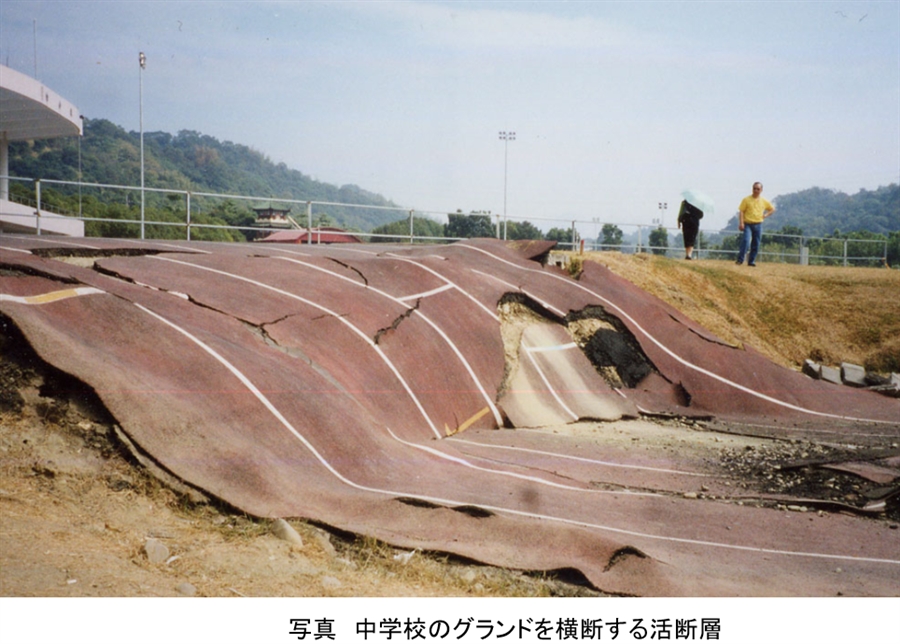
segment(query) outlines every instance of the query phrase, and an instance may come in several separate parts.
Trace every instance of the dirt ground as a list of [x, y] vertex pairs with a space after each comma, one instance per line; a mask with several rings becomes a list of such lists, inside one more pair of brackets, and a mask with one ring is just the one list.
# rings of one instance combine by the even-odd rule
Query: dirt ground
[[117, 436], [115, 424], [88, 390], [45, 365], [7, 329], [0, 338], [0, 566], [0, 596], [117, 596], [140, 597], [167, 596], [251, 597], [310, 596], [334, 597], [395, 596], [587, 596], [600, 594], [595, 590], [547, 575], [497, 569], [435, 553], [405, 552], [376, 541], [334, 531], [297, 519], [288, 523], [297, 535], [290, 541], [278, 536], [275, 522], [250, 517], [209, 499], [198, 499], [160, 480], [137, 460]]
[[[89, 390], [45, 365], [5, 326], [0, 337], [0, 596], [203, 596], [218, 597], [241, 596], [387, 596], [591, 596], [603, 594], [572, 579], [551, 574], [499, 569], [437, 553], [410, 552], [299, 520], [289, 522], [297, 536], [292, 541], [276, 536], [279, 525], [245, 516], [212, 500], [199, 499], [159, 480], [144, 467], [117, 437], [115, 424]], [[825, 501], [853, 508], [863, 507], [877, 486], [854, 475], [802, 466], [803, 462], [836, 458], [853, 447], [770, 440], [721, 430], [715, 426], [672, 419], [602, 423], [580, 423], [541, 430], [581, 434], [633, 449], [677, 449], [693, 459], [714, 462], [729, 470], [747, 492], [808, 497], [822, 502], [793, 510], [823, 511]], [[713, 286], [698, 284], [705, 271], [732, 269], [712, 266], [686, 269], [670, 260], [614, 258], [618, 271], [672, 302], [725, 338], [717, 326], [732, 330], [731, 342], [766, 336], [766, 350], [785, 364], [797, 363], [796, 343], [780, 339], [778, 326], [763, 331], [756, 319], [715, 301], [717, 274], [705, 275]], [[893, 359], [897, 336], [881, 341], [870, 332], [871, 346], [861, 346], [856, 335], [851, 342], [817, 338], [821, 355], [888, 363]], [[782, 290], [786, 280], [813, 280], [806, 267], [775, 268], [765, 281]], [[900, 520], [900, 505], [894, 497], [883, 512], [868, 519], [887, 522], [895, 530]], [[881, 300], [896, 287], [894, 277], [869, 269], [852, 280], [883, 279]], [[814, 316], [840, 315], [842, 308], [829, 300]], [[828, 270], [821, 275], [832, 283], [838, 278]], [[810, 296], [803, 305], [816, 307]], [[791, 346], [788, 356], [778, 346]], [[857, 310], [845, 301], [843, 310]], [[757, 275], [768, 275], [764, 264]]]

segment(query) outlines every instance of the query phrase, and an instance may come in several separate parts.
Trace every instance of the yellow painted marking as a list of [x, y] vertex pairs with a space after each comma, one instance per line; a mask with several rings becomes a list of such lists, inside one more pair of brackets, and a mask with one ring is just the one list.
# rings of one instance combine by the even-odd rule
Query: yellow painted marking
[[100, 290], [92, 287], [79, 287], [77, 288], [65, 289], [32, 296], [16, 296], [5, 294], [0, 294], [0, 301], [10, 301], [25, 304], [44, 304], [60, 300], [83, 295], [99, 293], [104, 293]]
[[80, 295], [79, 294], [76, 289], [65, 289], [67, 290], [62, 290], [29, 297], [25, 300], [31, 304], [43, 304]]
[[455, 430], [451, 429], [445, 424], [445, 436], [451, 436], [463, 432], [485, 415], [491, 411], [489, 407], [485, 407], [456, 428]]

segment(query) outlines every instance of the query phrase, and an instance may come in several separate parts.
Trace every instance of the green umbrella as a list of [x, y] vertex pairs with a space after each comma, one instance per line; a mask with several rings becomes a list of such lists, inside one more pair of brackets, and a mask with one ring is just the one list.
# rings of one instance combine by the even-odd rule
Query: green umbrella
[[693, 189], [687, 189], [682, 192], [683, 198], [691, 205], [701, 210], [705, 214], [711, 214], [715, 211], [714, 200], [708, 195], [701, 191]]

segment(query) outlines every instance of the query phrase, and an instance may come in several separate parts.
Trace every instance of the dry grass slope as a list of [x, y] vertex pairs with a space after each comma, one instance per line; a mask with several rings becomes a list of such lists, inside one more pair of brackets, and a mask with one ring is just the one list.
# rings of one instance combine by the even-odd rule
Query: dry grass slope
[[752, 346], [775, 362], [787, 367], [798, 368], [808, 358], [824, 364], [855, 363], [877, 372], [900, 372], [900, 271], [883, 269], [805, 266], [763, 263], [753, 268], [724, 261], [685, 261], [645, 254], [625, 255], [615, 252], [587, 253], [585, 260], [599, 263], [665, 301], [731, 344]]

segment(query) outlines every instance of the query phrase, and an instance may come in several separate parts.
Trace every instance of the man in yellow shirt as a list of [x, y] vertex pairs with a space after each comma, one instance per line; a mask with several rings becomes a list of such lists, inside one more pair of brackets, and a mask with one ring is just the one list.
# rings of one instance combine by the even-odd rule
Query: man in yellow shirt
[[[739, 207], [739, 229], [743, 234], [741, 238], [738, 256], [736, 263], [742, 265], [746, 255], [750, 266], [756, 266], [755, 261], [759, 250], [763, 220], [775, 213], [775, 208], [770, 202], [761, 197], [763, 186], [759, 181], [752, 185], [752, 195], [745, 197]], [[748, 246], [750, 254], [747, 256]]]

